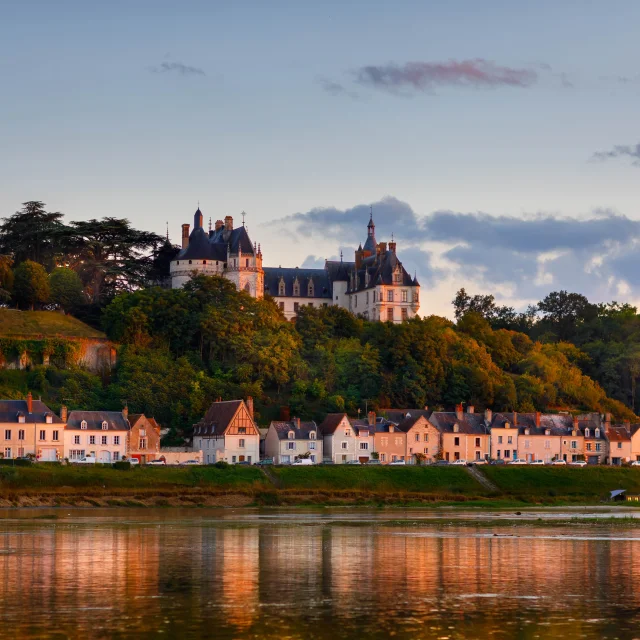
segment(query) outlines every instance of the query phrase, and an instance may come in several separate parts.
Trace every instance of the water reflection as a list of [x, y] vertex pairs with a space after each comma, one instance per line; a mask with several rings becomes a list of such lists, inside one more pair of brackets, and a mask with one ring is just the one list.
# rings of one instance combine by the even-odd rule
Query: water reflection
[[320, 518], [266, 522], [244, 517], [237, 519], [210, 514], [125, 511], [106, 515], [73, 515], [56, 520], [16, 519], [0, 520], [0, 636], [5, 637], [148, 637], [162, 632], [166, 637], [195, 638], [357, 638], [361, 637], [432, 638], [633, 638], [640, 623], [640, 556], [640, 525], [591, 524], [580, 527], [497, 527], [431, 522], [418, 526], [384, 526], [378, 521], [342, 524]]

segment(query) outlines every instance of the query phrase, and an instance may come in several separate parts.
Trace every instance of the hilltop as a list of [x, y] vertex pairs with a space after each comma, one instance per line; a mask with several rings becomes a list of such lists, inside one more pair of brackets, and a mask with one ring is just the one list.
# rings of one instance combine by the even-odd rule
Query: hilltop
[[51, 338], [56, 337], [106, 339], [106, 334], [86, 324], [70, 315], [52, 311], [23, 311], [12, 309], [0, 309], [0, 336], [39, 337]]

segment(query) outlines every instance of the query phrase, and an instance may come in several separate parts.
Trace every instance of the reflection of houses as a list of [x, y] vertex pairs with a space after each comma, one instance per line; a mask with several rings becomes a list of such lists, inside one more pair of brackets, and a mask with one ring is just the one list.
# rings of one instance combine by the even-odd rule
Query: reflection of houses
[[271, 422], [265, 441], [265, 456], [273, 458], [275, 464], [288, 464], [294, 462], [297, 457], [308, 457], [313, 463], [322, 462], [323, 457], [322, 450], [322, 439], [318, 437], [318, 428], [315, 422], [301, 422], [299, 418], [285, 422]]
[[127, 455], [127, 439], [130, 427], [128, 419], [128, 411], [126, 407], [122, 412], [104, 411], [73, 411], [69, 413], [66, 427], [64, 431], [64, 446], [65, 456], [71, 461], [78, 460], [86, 456], [95, 456], [98, 463], [108, 463], [120, 460]]
[[225, 461], [231, 463], [244, 462], [255, 463], [259, 461], [260, 434], [253, 420], [253, 399], [249, 397], [246, 403], [242, 400], [222, 401], [217, 401], [212, 404], [201, 421], [194, 425], [193, 436], [193, 451], [203, 451], [204, 463], [209, 464], [219, 461]]

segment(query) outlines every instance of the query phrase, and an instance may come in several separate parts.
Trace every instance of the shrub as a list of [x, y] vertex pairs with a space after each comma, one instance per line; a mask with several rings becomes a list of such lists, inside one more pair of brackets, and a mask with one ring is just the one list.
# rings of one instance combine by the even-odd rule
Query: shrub
[[127, 460], [121, 460], [114, 462], [112, 465], [113, 468], [119, 470], [130, 470], [131, 466], [131, 463]]
[[32, 464], [31, 460], [23, 459], [18, 459], [2, 458], [0, 461], [0, 465], [15, 466], [31, 466]]
[[228, 467], [229, 467], [229, 463], [225, 461], [219, 461], [215, 463], [214, 466], [219, 469], [224, 469]]

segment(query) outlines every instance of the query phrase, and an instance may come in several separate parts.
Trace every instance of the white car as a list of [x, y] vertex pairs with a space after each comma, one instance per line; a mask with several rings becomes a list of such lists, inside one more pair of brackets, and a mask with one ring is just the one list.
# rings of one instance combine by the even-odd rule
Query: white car
[[556, 459], [551, 462], [552, 465], [565, 465], [567, 464], [565, 460], [563, 459]]
[[313, 465], [313, 461], [309, 458], [302, 458], [295, 460], [292, 464], [292, 466], [306, 466]]
[[191, 460], [187, 460], [180, 463], [181, 466], [198, 465], [200, 464], [198, 460], [192, 459]]
[[130, 463], [133, 466], [141, 464], [138, 458], [133, 458], [127, 458], [126, 461]]
[[514, 459], [510, 461], [506, 464], [513, 465], [525, 465], [527, 464], [526, 460], [522, 459]]
[[470, 461], [469, 465], [470, 464], [479, 465], [483, 465], [488, 464], [487, 460], [483, 458], [478, 459]]
[[450, 464], [455, 465], [465, 465], [467, 464], [466, 460], [462, 459], [459, 459], [454, 461]]
[[390, 466], [396, 465], [404, 465], [406, 464], [405, 460], [396, 460], [389, 463]]
[[542, 460], [534, 460], [528, 463], [530, 465], [542, 466], [544, 465], [544, 461]]
[[166, 461], [164, 460], [158, 459], [156, 460], [152, 460], [147, 463], [150, 466], [166, 466]]
[[574, 461], [570, 463], [570, 466], [585, 467], [587, 466], [587, 462], [583, 460], [579, 461]]
[[640, 460], [636, 460], [632, 462], [630, 466], [635, 467], [640, 466]]
[[94, 456], [86, 456], [82, 458], [74, 461], [75, 464], [96, 464], [96, 457]]

